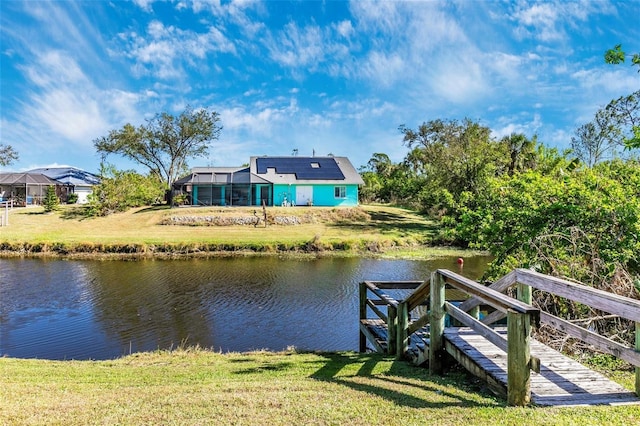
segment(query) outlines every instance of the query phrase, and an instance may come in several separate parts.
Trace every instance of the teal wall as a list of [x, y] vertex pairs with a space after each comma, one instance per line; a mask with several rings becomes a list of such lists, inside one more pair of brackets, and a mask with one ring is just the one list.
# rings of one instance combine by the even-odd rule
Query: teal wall
[[[318, 206], [358, 206], [358, 185], [336, 185], [332, 184], [318, 185], [307, 185], [299, 186], [313, 186], [313, 205]], [[290, 203], [292, 201], [297, 203], [296, 196], [296, 187], [299, 185], [278, 185], [274, 184], [273, 191], [273, 200], [275, 206], [281, 206], [285, 196]], [[335, 186], [342, 186], [346, 187], [346, 198], [335, 198]]]
[[295, 185], [283, 185], [273, 184], [273, 205], [278, 206], [282, 205], [284, 199], [290, 202], [295, 196]]

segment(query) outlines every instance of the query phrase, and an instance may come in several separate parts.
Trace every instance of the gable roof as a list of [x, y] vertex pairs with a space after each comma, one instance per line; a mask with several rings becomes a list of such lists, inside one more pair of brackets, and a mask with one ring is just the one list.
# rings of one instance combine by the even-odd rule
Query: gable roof
[[52, 167], [50, 168], [40, 168], [29, 171], [28, 173], [40, 173], [67, 185], [95, 185], [100, 183], [100, 177], [92, 173], [72, 167]]
[[43, 174], [39, 173], [23, 172], [18, 173], [0, 173], [0, 185], [28, 185], [30, 184], [35, 185], [60, 185], [61, 182], [54, 180]]
[[338, 183], [362, 185], [364, 182], [347, 157], [264, 157], [251, 157], [249, 167], [201, 167], [193, 168], [190, 174], [175, 181], [172, 186], [178, 188], [186, 184], [268, 184], [334, 184]]
[[330, 184], [340, 183], [349, 184], [365, 184], [347, 157], [296, 157], [251, 157], [250, 166], [252, 174], [259, 176], [270, 182], [277, 184], [307, 183]]
[[251, 174], [248, 167], [244, 166], [242, 167], [201, 167], [193, 168], [190, 174], [179, 179], [174, 182], [173, 186], [177, 188], [188, 183], [193, 184], [220, 184], [218, 185], [233, 184], [268, 183], [261, 178]]

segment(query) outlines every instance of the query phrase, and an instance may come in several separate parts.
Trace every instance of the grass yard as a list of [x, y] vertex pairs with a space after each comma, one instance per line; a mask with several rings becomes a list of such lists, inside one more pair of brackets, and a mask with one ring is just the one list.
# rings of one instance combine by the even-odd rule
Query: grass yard
[[[170, 208], [164, 207], [142, 208], [98, 218], [86, 218], [80, 214], [78, 206], [63, 206], [61, 211], [48, 214], [40, 207], [13, 209], [9, 215], [9, 226], [0, 227], [0, 251], [21, 253], [76, 254], [110, 253], [148, 255], [189, 253], [236, 252], [248, 251], [266, 253], [291, 252], [334, 252], [412, 257], [416, 252], [423, 256], [426, 250], [435, 255], [455, 255], [456, 251], [427, 248], [435, 239], [438, 228], [437, 223], [408, 210], [383, 206], [366, 206], [354, 208], [325, 208], [319, 207], [267, 208], [268, 226], [262, 220], [257, 227], [252, 224], [221, 226], [202, 226], [168, 225], [175, 217], [255, 220], [256, 216], [262, 218], [262, 209], [213, 207], [205, 208]], [[275, 224], [278, 220], [298, 223], [289, 225]]]
[[272, 353], [222, 354], [196, 349], [183, 349], [172, 352], [141, 353], [110, 361], [55, 361], [0, 358], [0, 399], [0, 424], [61, 424], [68, 425], [109, 424], [144, 425], [152, 424], [293, 425], [483, 425], [490, 424], [513, 425], [636, 425], [640, 423], [640, 406], [570, 408], [507, 408], [504, 401], [481, 392], [458, 371], [442, 377], [430, 376], [427, 370], [375, 354], [331, 353]]

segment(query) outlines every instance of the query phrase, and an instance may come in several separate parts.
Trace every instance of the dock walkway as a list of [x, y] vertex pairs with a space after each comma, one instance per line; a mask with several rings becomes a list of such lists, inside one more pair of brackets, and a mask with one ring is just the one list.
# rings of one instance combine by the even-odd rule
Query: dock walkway
[[[528, 320], [518, 326], [527, 332], [517, 333], [504, 326], [504, 322], [485, 324], [445, 301], [442, 305], [449, 316], [445, 328], [443, 319], [432, 315], [438, 309], [431, 304], [428, 313], [412, 320], [409, 313], [418, 306], [425, 304], [421, 297], [434, 297], [432, 283], [413, 284], [414, 292], [403, 300], [396, 300], [380, 290], [381, 287], [407, 290], [412, 286], [408, 283], [369, 283], [361, 287], [360, 344], [361, 351], [369, 348], [407, 360], [417, 365], [428, 365], [432, 371], [440, 372], [442, 354], [452, 358], [486, 383], [493, 392], [506, 398], [511, 405], [567, 406], [640, 404], [640, 350], [614, 342], [583, 329], [574, 330], [556, 318], [550, 319], [548, 314], [542, 314], [543, 321], [563, 325], [569, 334], [578, 335], [603, 350], [636, 365], [636, 393], [530, 337]], [[512, 312], [516, 308], [534, 318], [531, 323], [539, 321], [535, 309], [516, 300], [512, 306], [506, 306], [509, 301], [492, 293], [494, 289], [503, 290], [518, 281], [512, 276], [495, 284], [488, 293], [501, 301], [491, 300], [493, 306], [505, 303], [504, 310]], [[631, 316], [633, 321], [640, 313], [640, 301], [613, 296], [611, 306], [622, 316]], [[475, 294], [476, 298], [455, 304], [472, 311], [484, 297]], [[476, 286], [446, 270], [447, 284], [460, 278], [472, 293], [478, 290]], [[378, 298], [365, 298], [362, 293], [366, 285]], [[504, 315], [492, 313], [485, 322], [503, 319]], [[369, 318], [368, 310], [375, 312], [379, 318]], [[508, 341], [518, 339], [520, 333], [522, 338], [513, 346]], [[511, 349], [514, 353], [510, 364], [508, 353]], [[636, 322], [636, 336], [640, 336], [640, 328]], [[441, 327], [440, 339], [433, 339]], [[515, 323], [514, 316], [508, 319]]]

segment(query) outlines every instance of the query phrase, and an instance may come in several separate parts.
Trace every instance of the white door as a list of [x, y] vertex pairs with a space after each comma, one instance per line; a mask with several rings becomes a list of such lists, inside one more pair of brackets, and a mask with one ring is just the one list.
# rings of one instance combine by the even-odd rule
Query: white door
[[296, 197], [295, 199], [296, 205], [311, 205], [313, 201], [313, 186], [296, 186]]

